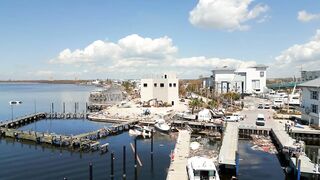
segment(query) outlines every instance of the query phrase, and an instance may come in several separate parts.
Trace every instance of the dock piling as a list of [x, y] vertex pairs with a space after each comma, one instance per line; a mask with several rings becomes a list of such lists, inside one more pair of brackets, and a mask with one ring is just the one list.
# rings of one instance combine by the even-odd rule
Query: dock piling
[[125, 180], [126, 178], [126, 146], [123, 146], [123, 179]]
[[300, 180], [301, 172], [300, 170], [301, 166], [301, 161], [299, 158], [298, 163], [298, 169], [297, 176], [297, 180]]
[[137, 180], [137, 138], [135, 138], [134, 141], [134, 154], [135, 162], [134, 166], [135, 170], [135, 180]]
[[89, 180], [93, 180], [93, 172], [92, 163], [90, 163], [89, 166]]
[[153, 151], [153, 147], [154, 141], [153, 143], [154, 139], [153, 141], [154, 136], [153, 138], [154, 134], [152, 130], [151, 133], [151, 153], [150, 151], [151, 155], [151, 169], [153, 172], [153, 159], [154, 161], [153, 156], [154, 152], [153, 154], [154, 149]]
[[111, 180], [115, 179], [114, 178], [114, 154], [112, 151], [111, 156], [111, 172], [110, 176]]
[[67, 112], [65, 110], [65, 102], [63, 102], [63, 113]]

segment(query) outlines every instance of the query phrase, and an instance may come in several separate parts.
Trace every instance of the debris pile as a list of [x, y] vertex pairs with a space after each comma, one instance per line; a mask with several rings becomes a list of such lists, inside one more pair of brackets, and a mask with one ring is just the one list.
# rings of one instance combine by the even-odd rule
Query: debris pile
[[[189, 157], [198, 156], [204, 157], [212, 159], [215, 164], [219, 163], [218, 162], [218, 150], [217, 150], [212, 147], [210, 149], [209, 145], [208, 147], [209, 139], [205, 138], [195, 138], [196, 141], [191, 143], [190, 146], [190, 148]], [[199, 137], [201, 137], [200, 135]]]
[[254, 145], [250, 148], [253, 150], [257, 150], [265, 152], [272, 154], [277, 154], [277, 152], [276, 148], [272, 142], [269, 136], [259, 135], [251, 135], [252, 140], [251, 141]]

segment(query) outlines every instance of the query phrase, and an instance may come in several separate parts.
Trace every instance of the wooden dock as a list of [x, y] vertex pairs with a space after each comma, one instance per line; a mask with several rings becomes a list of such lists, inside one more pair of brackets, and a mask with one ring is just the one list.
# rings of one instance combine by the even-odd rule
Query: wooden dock
[[19, 127], [19, 126], [28, 124], [39, 120], [47, 118], [46, 117], [46, 113], [40, 112], [38, 113], [32, 114], [16, 118], [17, 119], [12, 120], [0, 121], [0, 127], [14, 128]]
[[[272, 125], [271, 134], [282, 152], [289, 161], [291, 166], [294, 168], [295, 172], [297, 172], [298, 168], [296, 164], [297, 164], [297, 159], [292, 157], [291, 156], [286, 150], [287, 149], [294, 149], [297, 147], [293, 144], [295, 144], [296, 140], [291, 137], [290, 136], [285, 129], [285, 128], [284, 124], [279, 124], [275, 121]], [[298, 158], [299, 159], [301, 160], [301, 164], [300, 169], [301, 175], [304, 176], [309, 177], [316, 174], [320, 174], [315, 172], [315, 164], [304, 154], [300, 154]]]
[[228, 123], [227, 123], [225, 131], [224, 130], [222, 145], [220, 149], [219, 156], [219, 165], [221, 166], [225, 166], [225, 168], [233, 169], [236, 165], [236, 154], [238, 147], [238, 123], [234, 122], [230, 122]]
[[188, 176], [186, 168], [188, 160], [190, 145], [191, 134], [189, 131], [185, 130], [180, 130], [179, 133], [177, 140], [176, 146], [174, 150], [174, 158], [172, 158], [170, 166], [168, 171], [167, 180], [184, 180], [188, 179]]

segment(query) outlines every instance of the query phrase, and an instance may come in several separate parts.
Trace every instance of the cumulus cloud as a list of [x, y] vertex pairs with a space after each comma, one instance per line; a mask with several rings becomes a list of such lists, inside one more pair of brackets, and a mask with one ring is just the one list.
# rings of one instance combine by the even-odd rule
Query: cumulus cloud
[[172, 40], [165, 36], [160, 38], [154, 39], [148, 38], [144, 38], [136, 34], [132, 34], [121, 39], [116, 43], [105, 41], [99, 40], [95, 41], [83, 49], [77, 49], [73, 51], [66, 49], [60, 52], [58, 56], [49, 61], [52, 63], [67, 64], [73, 64], [94, 63], [98, 61], [111, 61], [124, 59], [129, 58], [132, 60], [139, 60], [144, 59], [153, 60], [157, 59], [166, 58], [172, 55], [177, 51], [177, 47], [172, 45]]
[[238, 30], [247, 30], [251, 27], [245, 22], [258, 18], [262, 14], [268, 11], [269, 7], [264, 4], [257, 4], [251, 8], [253, 0], [200, 0], [196, 6], [189, 14], [189, 19], [190, 23], [197, 27], [212, 29], [218, 29], [231, 31]]
[[[161, 73], [167, 71], [175, 71], [183, 77], [196, 77], [200, 74], [204, 74], [209, 73], [212, 68], [227, 66], [236, 68], [239, 67], [245, 67], [255, 65], [255, 61], [246, 61], [229, 58], [208, 58], [203, 56], [179, 58], [177, 56], [178, 48], [175, 46], [170, 38], [166, 36], [154, 39], [142, 37], [138, 35], [134, 34], [123, 38], [116, 42], [103, 41], [99, 40], [93, 42], [83, 49], [77, 49], [73, 51], [66, 49], [62, 51], [54, 58], [49, 62], [60, 64], [67, 64], [78, 67], [79, 64], [86, 64], [85, 69], [86, 73], [91, 73], [111, 75], [115, 77], [134, 77], [138, 78], [145, 74]], [[81, 72], [84, 71], [81, 67]]]
[[[299, 72], [299, 69], [302, 68], [308, 70], [312, 70], [320, 68], [320, 30], [317, 30], [315, 35], [307, 42], [303, 44], [296, 44], [283, 51], [280, 55], [275, 58], [275, 62], [272, 66], [276, 74], [282, 73], [282, 74], [286, 73], [287, 74], [292, 74], [292, 72]], [[278, 70], [282, 69], [282, 71]], [[278, 73], [275, 71], [279, 71]]]
[[320, 14], [315, 14], [309, 13], [304, 10], [298, 12], [298, 16], [297, 19], [302, 22], [308, 22], [314, 20], [320, 20]]

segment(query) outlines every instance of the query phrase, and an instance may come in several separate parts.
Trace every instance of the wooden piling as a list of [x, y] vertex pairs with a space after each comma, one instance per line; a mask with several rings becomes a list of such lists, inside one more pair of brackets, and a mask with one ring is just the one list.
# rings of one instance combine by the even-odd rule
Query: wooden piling
[[112, 151], [111, 156], [111, 172], [110, 176], [111, 180], [115, 179], [114, 178], [114, 154]]
[[89, 166], [89, 180], [93, 180], [93, 172], [92, 163], [90, 163]]
[[126, 146], [123, 146], [123, 179], [125, 180], [126, 178]]

